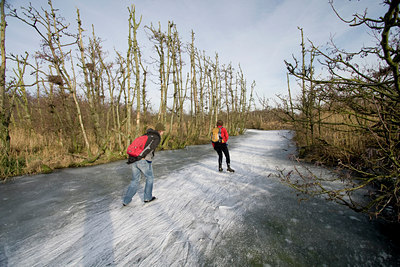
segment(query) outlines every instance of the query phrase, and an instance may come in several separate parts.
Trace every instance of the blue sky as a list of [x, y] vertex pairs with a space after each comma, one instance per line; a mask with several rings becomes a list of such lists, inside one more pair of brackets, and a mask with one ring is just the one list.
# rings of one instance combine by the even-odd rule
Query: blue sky
[[[53, 0], [53, 7], [60, 9], [60, 13], [69, 22], [74, 32], [76, 28], [76, 8], [80, 9], [81, 18], [89, 36], [91, 32], [91, 25], [94, 25], [97, 36], [104, 40], [103, 47], [112, 54], [114, 48], [125, 53], [127, 47], [128, 7], [135, 4], [137, 17], [143, 15], [139, 38], [139, 44], [145, 52], [144, 57], [149, 59], [151, 55], [151, 45], [147, 39], [143, 27], [152, 23], [157, 26], [159, 21], [165, 31], [168, 21], [174, 21], [183, 42], [189, 43], [192, 29], [196, 36], [195, 46], [211, 57], [218, 53], [222, 65], [231, 63], [235, 68], [240, 64], [247, 80], [249, 89], [252, 81], [256, 81], [256, 93], [262, 97], [276, 99], [276, 94], [287, 95], [286, 70], [284, 60], [291, 60], [292, 56], [300, 54], [300, 32], [297, 27], [303, 28], [305, 37], [317, 45], [324, 46], [332, 36], [339, 46], [350, 51], [355, 51], [363, 45], [371, 45], [375, 40], [362, 28], [351, 28], [337, 18], [327, 0], [139, 0], [135, 1], [119, 0]], [[25, 51], [33, 51], [38, 48], [37, 38], [32, 30], [18, 22], [9, 18], [6, 36], [7, 52], [19, 54]], [[361, 13], [367, 8], [371, 18], [383, 15], [386, 8], [376, 0], [335, 0], [334, 5], [344, 18], [350, 19], [352, 14]], [[157, 101], [159, 88], [154, 84], [149, 84], [149, 93], [152, 103]], [[30, 1], [22, 0], [8, 0], [15, 8], [28, 5]], [[31, 2], [36, 8], [47, 7], [47, 0], [36, 0]], [[295, 88], [296, 81], [291, 80], [291, 87]], [[152, 80], [157, 81], [155, 70]], [[110, 55], [109, 61], [115, 57]]]

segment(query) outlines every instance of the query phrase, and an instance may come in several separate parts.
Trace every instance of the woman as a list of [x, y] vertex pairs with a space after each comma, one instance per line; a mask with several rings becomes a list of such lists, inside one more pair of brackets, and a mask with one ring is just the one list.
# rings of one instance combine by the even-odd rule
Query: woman
[[216, 125], [217, 127], [213, 129], [212, 138], [212, 144], [218, 155], [219, 171], [221, 172], [223, 171], [222, 164], [222, 160], [223, 156], [222, 153], [224, 153], [226, 159], [227, 167], [227, 171], [231, 172], [235, 172], [234, 171], [230, 166], [230, 157], [228, 148], [227, 143], [229, 136], [227, 131], [223, 126], [223, 122], [222, 120], [218, 120]]

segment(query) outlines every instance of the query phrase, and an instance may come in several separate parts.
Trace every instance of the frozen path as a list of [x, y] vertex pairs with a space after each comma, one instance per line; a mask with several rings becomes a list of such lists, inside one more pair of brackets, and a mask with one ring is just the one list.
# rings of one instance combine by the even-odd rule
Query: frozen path
[[265, 131], [249, 130], [245, 135], [232, 138], [229, 143], [232, 166], [236, 173], [217, 172], [217, 156], [210, 145], [194, 146], [183, 150], [158, 152], [154, 163], [155, 181], [153, 193], [158, 199], [150, 204], [143, 204], [143, 180], [139, 191], [129, 206], [122, 208], [121, 199], [130, 180], [131, 168], [122, 161], [93, 167], [61, 170], [52, 174], [23, 177], [11, 183], [0, 185], [0, 266], [215, 266], [251, 266], [259, 264], [274, 266], [394, 266], [400, 264], [398, 249], [384, 234], [381, 224], [369, 222], [365, 216], [352, 212], [344, 207], [317, 199], [299, 203], [294, 192], [281, 184], [275, 176], [276, 167], [289, 169], [294, 164], [287, 158], [295, 147], [284, 137], [291, 137], [288, 131]]

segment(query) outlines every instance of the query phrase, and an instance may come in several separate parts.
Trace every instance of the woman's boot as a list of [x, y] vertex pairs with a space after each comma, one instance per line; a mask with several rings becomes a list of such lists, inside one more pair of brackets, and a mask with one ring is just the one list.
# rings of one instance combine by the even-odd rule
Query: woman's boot
[[227, 171], [231, 172], [235, 172], [230, 166], [230, 164], [227, 164]]

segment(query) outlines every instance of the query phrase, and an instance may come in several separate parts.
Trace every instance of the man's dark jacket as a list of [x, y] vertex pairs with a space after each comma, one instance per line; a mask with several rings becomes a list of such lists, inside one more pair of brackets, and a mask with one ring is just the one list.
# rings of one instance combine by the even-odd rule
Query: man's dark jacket
[[157, 131], [150, 128], [146, 131], [145, 135], [149, 136], [148, 137], [144, 149], [138, 157], [129, 156], [127, 164], [130, 164], [144, 158], [149, 161], [154, 157], [154, 154], [155, 150], [158, 146], [161, 140], [161, 137], [158, 131]]

